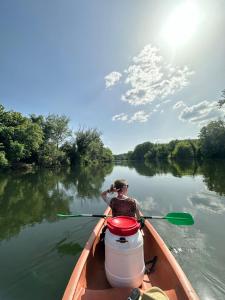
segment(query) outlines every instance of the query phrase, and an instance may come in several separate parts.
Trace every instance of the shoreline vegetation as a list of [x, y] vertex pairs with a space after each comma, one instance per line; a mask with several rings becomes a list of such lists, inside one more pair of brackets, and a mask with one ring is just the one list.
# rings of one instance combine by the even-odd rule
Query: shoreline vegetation
[[46, 117], [42, 115], [37, 116], [33, 114], [27, 117], [18, 112], [12, 111], [6, 111], [4, 107], [0, 104], [0, 168], [18, 168], [27, 169], [37, 167], [53, 168], [72, 165], [95, 165], [113, 161], [113, 156], [112, 152], [109, 148], [105, 147], [101, 139], [101, 132], [94, 128], [79, 128], [76, 132], [72, 132], [69, 127], [69, 118], [64, 115], [60, 115], [50, 114]]
[[115, 155], [114, 156], [115, 161], [122, 161], [126, 160], [131, 161], [143, 161], [147, 162], [164, 160], [173, 161], [193, 160], [201, 162], [201, 161], [209, 159], [211, 160], [220, 159], [225, 159], [225, 122], [222, 120], [218, 120], [216, 121], [212, 121], [205, 126], [201, 128], [198, 139], [173, 140], [168, 143], [156, 143], [146, 142], [139, 144], [135, 147], [133, 151], [129, 151], [126, 153]]
[[[149, 141], [136, 145], [133, 151], [129, 151], [123, 154], [113, 155], [111, 149], [105, 147], [101, 139], [101, 132], [95, 128], [80, 128], [74, 132], [69, 128], [69, 118], [64, 115], [60, 115], [50, 114], [46, 117], [42, 115], [38, 116], [34, 114], [28, 116], [23, 116], [20, 112], [10, 111], [6, 111], [4, 107], [0, 104], [0, 169], [8, 168], [29, 170], [37, 167], [52, 168], [65, 167], [78, 165], [81, 166], [93, 166], [120, 161], [144, 161], [148, 163], [155, 161], [166, 160], [170, 161], [183, 160], [191, 160], [200, 161], [208, 159], [225, 159], [225, 122], [222, 120], [212, 121], [201, 128], [198, 139], [173, 140], [168, 143], [152, 143]], [[222, 100], [218, 104], [218, 108], [223, 106]]]

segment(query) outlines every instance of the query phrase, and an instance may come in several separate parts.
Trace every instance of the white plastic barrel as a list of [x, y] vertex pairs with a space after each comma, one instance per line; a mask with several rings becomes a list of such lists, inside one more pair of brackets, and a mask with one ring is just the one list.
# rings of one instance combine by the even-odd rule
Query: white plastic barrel
[[139, 229], [134, 234], [128, 235], [120, 235], [112, 233], [108, 228], [105, 235], [105, 270], [107, 278], [112, 287], [128, 287], [135, 288], [140, 286], [142, 282], [145, 270], [144, 256], [143, 249], [143, 238]]

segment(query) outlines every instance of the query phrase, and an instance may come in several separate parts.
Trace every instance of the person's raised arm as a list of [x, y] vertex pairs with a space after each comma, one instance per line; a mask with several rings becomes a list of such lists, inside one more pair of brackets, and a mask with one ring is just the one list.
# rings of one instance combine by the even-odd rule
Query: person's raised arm
[[102, 192], [101, 195], [102, 199], [109, 205], [110, 205], [110, 200], [112, 199], [109, 199], [108, 195], [109, 193], [113, 193], [118, 192], [118, 189], [117, 189], [113, 187], [115, 186], [111, 185], [110, 189], [107, 190]]
[[102, 192], [101, 195], [102, 199], [109, 205], [109, 204], [108, 201], [109, 203], [107, 196], [109, 192], [110, 194], [110, 190], [109, 189], [107, 190]]

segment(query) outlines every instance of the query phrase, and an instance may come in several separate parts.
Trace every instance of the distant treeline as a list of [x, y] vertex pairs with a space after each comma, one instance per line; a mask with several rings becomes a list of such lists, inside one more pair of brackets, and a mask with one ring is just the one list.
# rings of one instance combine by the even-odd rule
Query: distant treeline
[[197, 139], [173, 140], [168, 143], [161, 144], [148, 142], [145, 142], [136, 146], [134, 150], [124, 154], [114, 155], [115, 160], [143, 160], [147, 161], [165, 159], [202, 159], [209, 158], [213, 159], [218, 158], [225, 158], [225, 122], [221, 120], [216, 121], [211, 122], [200, 130], [199, 138]]
[[101, 139], [101, 132], [96, 129], [92, 129], [79, 128], [76, 132], [72, 132], [69, 127], [69, 118], [62, 114], [62, 116], [51, 114], [46, 117], [42, 115], [37, 116], [33, 114], [27, 117], [18, 112], [12, 111], [6, 111], [4, 107], [0, 104], [0, 167], [13, 167], [33, 165], [48, 167], [55, 167], [64, 165], [77, 164], [91, 165], [106, 162], [110, 162], [114, 159], [111, 150], [105, 147]]
[[[69, 128], [69, 118], [64, 115], [60, 115], [50, 114], [47, 116], [33, 114], [28, 117], [23, 115], [19, 112], [11, 111], [6, 111], [4, 107], [0, 104], [0, 168], [14, 167], [31, 165], [33, 166], [56, 167], [64, 165], [95, 165], [104, 162], [112, 162], [114, 159], [119, 160], [143, 160], [147, 161], [165, 159], [194, 159], [217, 158], [225, 158], [225, 122], [221, 120], [211, 122], [200, 130], [199, 139], [178, 140], [174, 140], [168, 143], [158, 144], [147, 142], [137, 145], [134, 150], [127, 153], [113, 156], [112, 152], [109, 148], [105, 147], [101, 139], [101, 132], [95, 128], [80, 128], [74, 132]], [[218, 107], [222, 107], [225, 103], [225, 89], [222, 93], [222, 98], [218, 102]]]

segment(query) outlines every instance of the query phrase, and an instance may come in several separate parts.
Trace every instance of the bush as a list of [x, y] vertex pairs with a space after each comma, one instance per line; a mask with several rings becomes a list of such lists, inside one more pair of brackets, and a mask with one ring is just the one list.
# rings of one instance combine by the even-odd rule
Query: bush
[[179, 159], [193, 159], [194, 157], [194, 153], [192, 145], [188, 142], [186, 141], [181, 141], [183, 142], [178, 142], [175, 147], [172, 153], [172, 158]]
[[4, 152], [0, 152], [0, 167], [7, 167], [8, 165], [8, 161], [5, 156], [5, 153]]

